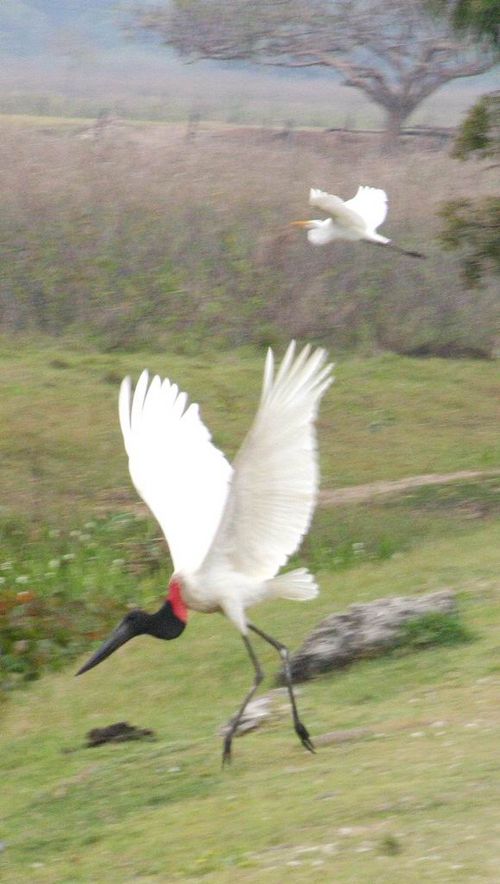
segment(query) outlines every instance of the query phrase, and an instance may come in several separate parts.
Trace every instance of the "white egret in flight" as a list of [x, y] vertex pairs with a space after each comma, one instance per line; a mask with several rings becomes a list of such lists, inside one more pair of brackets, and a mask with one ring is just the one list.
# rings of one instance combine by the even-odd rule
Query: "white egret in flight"
[[348, 240], [353, 241], [362, 240], [389, 247], [407, 256], [422, 258], [427, 257], [419, 252], [407, 250], [393, 244], [390, 239], [376, 232], [378, 227], [384, 222], [387, 214], [387, 196], [384, 190], [360, 185], [354, 197], [345, 202], [339, 197], [311, 187], [309, 199], [310, 205], [320, 209], [330, 216], [326, 218], [292, 222], [292, 225], [307, 229], [307, 239], [314, 245], [323, 245], [336, 240]]
[[250, 630], [272, 645], [281, 656], [290, 699], [294, 728], [304, 747], [314, 751], [309, 733], [299, 718], [292, 685], [287, 648], [247, 620], [247, 608], [267, 598], [310, 599], [318, 594], [314, 577], [304, 568], [277, 574], [307, 533], [315, 505], [318, 483], [318, 469], [314, 423], [321, 397], [333, 380], [325, 351], [305, 346], [297, 356], [292, 341], [275, 377], [272, 350], [267, 353], [260, 403], [252, 425], [231, 467], [212, 441], [195, 404], [187, 405], [187, 395], [169, 380], [155, 376], [150, 384], [147, 372], [142, 372], [133, 394], [129, 377], [122, 382], [119, 399], [119, 416], [133, 484], [158, 521], [168, 543], [174, 567], [164, 604], [153, 614], [138, 610], [130, 611], [107, 640], [79, 670], [78, 675], [93, 668], [135, 635], [148, 634], [163, 639], [177, 638], [185, 629], [189, 610], [224, 614], [240, 632], [255, 671], [254, 681], [231, 723], [223, 743], [223, 762], [230, 760], [232, 740], [245, 709], [264, 676], [249, 637]]

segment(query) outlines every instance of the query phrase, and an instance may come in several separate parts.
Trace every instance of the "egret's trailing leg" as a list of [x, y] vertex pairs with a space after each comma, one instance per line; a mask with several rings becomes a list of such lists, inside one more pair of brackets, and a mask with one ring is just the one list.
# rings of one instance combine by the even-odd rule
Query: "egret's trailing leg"
[[405, 249], [392, 243], [391, 241], [386, 243], [374, 242], [371, 244], [377, 245], [381, 245], [399, 253], [406, 256], [411, 257], [422, 259], [426, 259], [427, 255], [417, 251]]

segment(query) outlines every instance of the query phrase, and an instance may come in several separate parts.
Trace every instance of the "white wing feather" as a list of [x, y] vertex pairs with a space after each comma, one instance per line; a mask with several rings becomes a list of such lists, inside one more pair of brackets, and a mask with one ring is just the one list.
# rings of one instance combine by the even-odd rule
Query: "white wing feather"
[[253, 424], [234, 462], [234, 472], [222, 520], [203, 568], [223, 566], [258, 580], [270, 580], [297, 548], [310, 523], [317, 493], [318, 475], [314, 421], [321, 396], [331, 383], [331, 365], [325, 365], [326, 352], [320, 348], [314, 351], [307, 345], [295, 359], [295, 345], [292, 341], [274, 380], [272, 350], [267, 355], [261, 401]]
[[339, 197], [311, 187], [309, 201], [310, 205], [319, 208], [330, 215], [339, 226], [345, 228], [358, 228], [363, 232], [365, 228], [365, 221], [362, 215]]
[[167, 540], [175, 570], [194, 571], [202, 562], [217, 530], [227, 496], [232, 470], [222, 453], [212, 444], [210, 435], [200, 418], [197, 404], [187, 406], [187, 396], [167, 379], [162, 382], [156, 375], [148, 386], [148, 374], [145, 370], [140, 377], [131, 401], [131, 383], [128, 377], [122, 382], [119, 399], [119, 416], [132, 480], [139, 494], [157, 519]]
[[367, 231], [374, 232], [384, 221], [387, 214], [387, 195], [384, 190], [364, 186], [360, 186], [357, 192], [353, 198], [345, 202], [345, 205], [362, 217], [366, 225]]

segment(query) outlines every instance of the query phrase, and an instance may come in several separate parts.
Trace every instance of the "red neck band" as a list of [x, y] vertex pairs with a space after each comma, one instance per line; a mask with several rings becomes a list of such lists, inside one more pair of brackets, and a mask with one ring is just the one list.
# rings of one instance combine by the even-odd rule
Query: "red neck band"
[[188, 610], [182, 598], [182, 586], [180, 581], [174, 579], [170, 582], [167, 599], [171, 604], [174, 615], [183, 622], [186, 623], [188, 618]]

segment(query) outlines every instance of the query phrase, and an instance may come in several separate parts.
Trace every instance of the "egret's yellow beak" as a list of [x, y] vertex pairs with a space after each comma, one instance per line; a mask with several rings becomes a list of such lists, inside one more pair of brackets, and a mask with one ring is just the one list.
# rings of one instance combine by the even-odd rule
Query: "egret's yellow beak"
[[309, 220], [298, 220], [290, 222], [290, 226], [293, 226], [302, 228], [306, 228], [309, 226], [310, 222]]

